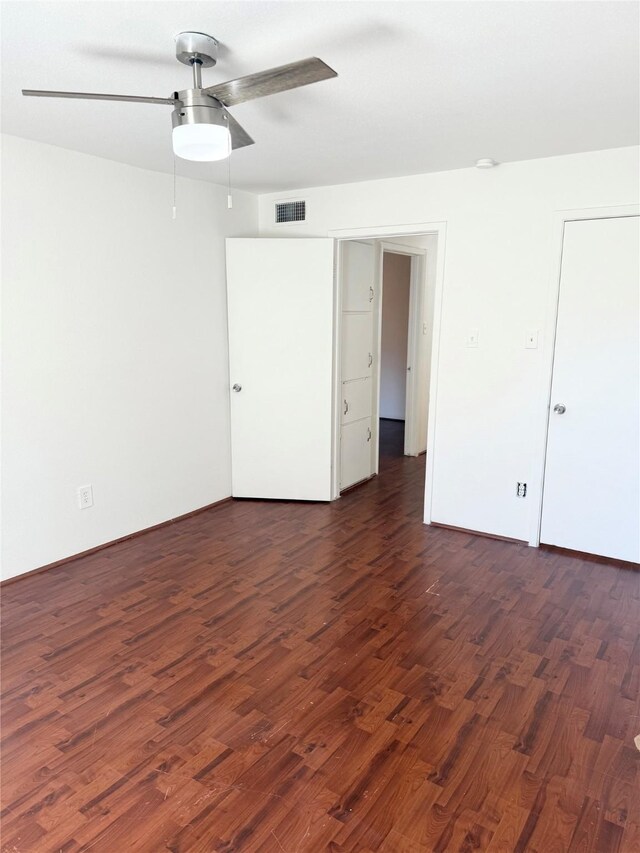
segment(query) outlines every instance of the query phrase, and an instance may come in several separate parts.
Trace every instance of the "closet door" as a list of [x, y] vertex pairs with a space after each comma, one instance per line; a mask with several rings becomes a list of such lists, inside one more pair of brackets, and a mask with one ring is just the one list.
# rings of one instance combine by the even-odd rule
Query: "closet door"
[[348, 423], [365, 418], [371, 419], [372, 395], [372, 381], [369, 377], [345, 382], [342, 383], [343, 396], [342, 403], [342, 424]]
[[342, 244], [342, 310], [346, 312], [371, 312], [375, 294], [374, 285], [374, 274], [375, 266], [373, 245], [354, 241], [347, 241]]
[[564, 236], [542, 514], [541, 542], [627, 561], [640, 562], [640, 416], [639, 273], [640, 242], [638, 216], [566, 222]]
[[374, 286], [375, 266], [374, 245], [350, 241], [342, 244], [341, 270], [342, 294], [341, 337], [341, 456], [340, 488], [344, 489], [373, 475], [375, 468], [372, 435], [372, 408], [373, 404], [372, 383], [374, 359], [374, 321], [373, 308], [376, 303]]
[[370, 418], [366, 418], [342, 425], [341, 446], [342, 490], [371, 476], [371, 443], [372, 435]]
[[373, 361], [373, 311], [355, 313], [351, 312], [343, 312], [342, 323], [342, 381], [347, 381], [371, 376]]

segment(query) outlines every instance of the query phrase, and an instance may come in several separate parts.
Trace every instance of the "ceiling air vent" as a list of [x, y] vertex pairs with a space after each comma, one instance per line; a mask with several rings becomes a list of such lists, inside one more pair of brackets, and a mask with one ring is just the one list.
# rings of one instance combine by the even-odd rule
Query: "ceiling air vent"
[[275, 220], [276, 224], [281, 224], [305, 221], [306, 215], [306, 201], [288, 201], [275, 204]]

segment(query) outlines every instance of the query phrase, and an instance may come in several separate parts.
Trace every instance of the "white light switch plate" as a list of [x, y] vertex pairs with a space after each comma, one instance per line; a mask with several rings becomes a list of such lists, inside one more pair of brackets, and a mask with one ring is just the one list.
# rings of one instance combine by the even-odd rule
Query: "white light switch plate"
[[470, 329], [467, 334], [466, 341], [466, 347], [478, 347], [479, 333], [478, 329]]

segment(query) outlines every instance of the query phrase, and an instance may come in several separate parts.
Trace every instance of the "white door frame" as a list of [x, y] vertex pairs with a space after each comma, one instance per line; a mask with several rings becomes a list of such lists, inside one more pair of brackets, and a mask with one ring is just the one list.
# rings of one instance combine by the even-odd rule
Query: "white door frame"
[[[437, 235], [437, 255], [435, 285], [430, 382], [425, 489], [424, 523], [430, 524], [432, 520], [432, 496], [436, 441], [437, 388], [442, 312], [447, 221], [439, 221], [328, 230], [327, 236], [335, 239], [338, 247], [341, 241], [358, 239], [365, 240], [399, 237]], [[338, 498], [340, 494], [339, 475], [339, 459], [335, 453], [339, 453], [339, 415], [334, 417], [334, 436], [333, 497]], [[334, 345], [334, 351], [339, 360], [341, 297], [341, 277], [338, 263], [338, 274], [336, 278], [336, 327]], [[334, 367], [334, 377], [336, 377], [336, 395], [340, 388], [337, 375], [339, 361]], [[339, 401], [336, 396], [335, 411], [339, 412]]]
[[561, 266], [565, 223], [571, 221], [626, 217], [640, 215], [640, 205], [631, 204], [592, 208], [570, 209], [556, 211], [553, 215], [552, 237], [553, 245], [544, 332], [544, 344], [541, 361], [541, 368], [538, 427], [534, 433], [539, 437], [535, 451], [531, 488], [530, 528], [529, 545], [537, 548], [540, 543], [547, 441], [548, 434], [553, 374], [553, 365], [560, 293]]
[[[377, 334], [376, 380], [374, 384], [374, 396], [372, 417], [376, 426], [376, 433], [379, 433], [381, 366], [382, 303], [383, 293], [383, 258], [385, 253], [390, 253], [411, 257], [407, 353], [405, 421], [404, 454], [410, 456], [419, 456], [417, 428], [417, 420], [418, 412], [415, 404], [419, 379], [427, 379], [418, 375], [418, 343], [421, 331], [423, 307], [425, 303], [426, 273], [426, 249], [388, 242], [380, 241], [379, 245], [377, 304], [376, 316]], [[378, 472], [379, 462], [379, 435], [375, 443], [376, 458], [374, 471]]]

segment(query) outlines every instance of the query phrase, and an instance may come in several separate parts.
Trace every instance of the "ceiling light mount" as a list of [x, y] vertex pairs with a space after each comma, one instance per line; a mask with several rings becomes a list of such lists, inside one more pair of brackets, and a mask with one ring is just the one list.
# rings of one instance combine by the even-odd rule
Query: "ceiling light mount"
[[176, 57], [178, 61], [186, 65], [191, 65], [198, 64], [202, 67], [212, 67], [216, 65], [218, 58], [218, 41], [214, 38], [206, 34], [199, 32], [187, 31], [179, 33], [176, 37]]
[[491, 158], [482, 158], [477, 160], [475, 166], [479, 169], [489, 169], [494, 167], [498, 165], [496, 161]]

